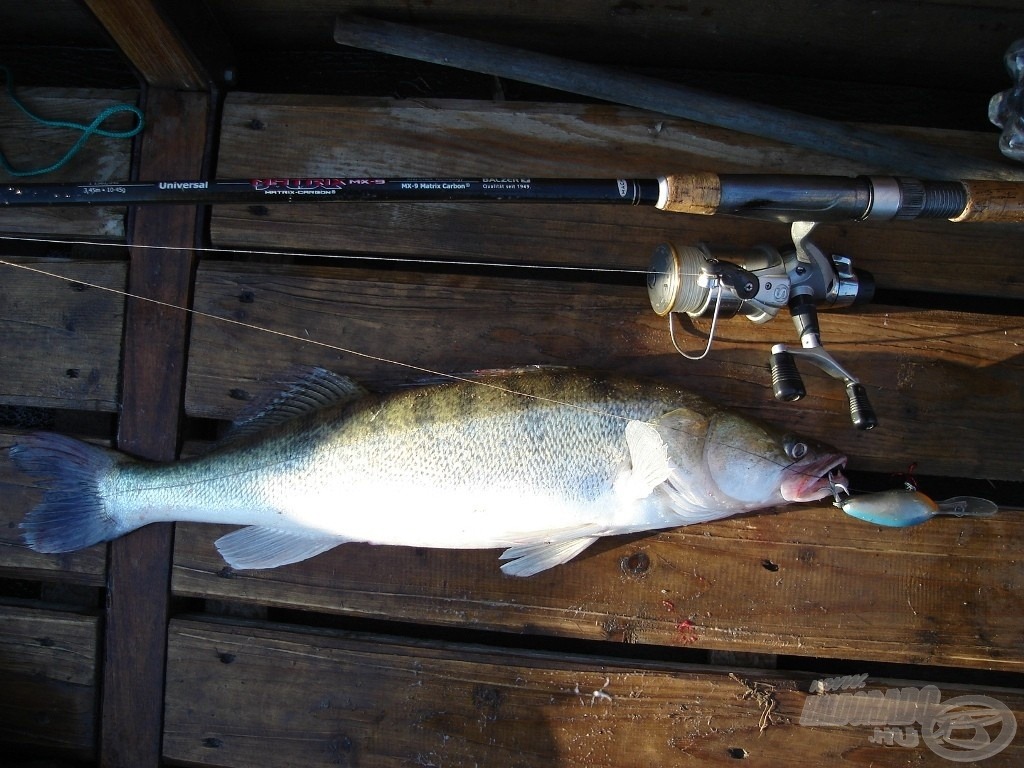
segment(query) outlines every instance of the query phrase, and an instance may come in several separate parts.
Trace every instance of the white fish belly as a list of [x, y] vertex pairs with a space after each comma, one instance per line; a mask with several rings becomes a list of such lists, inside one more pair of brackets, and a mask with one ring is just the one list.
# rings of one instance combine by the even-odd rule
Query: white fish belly
[[450, 548], [479, 548], [502, 547], [544, 541], [554, 532], [602, 522], [607, 516], [600, 499], [589, 504], [542, 492], [521, 490], [514, 494], [507, 489], [439, 487], [385, 481], [349, 485], [342, 495], [331, 500], [319, 493], [298, 492], [280, 503], [282, 514], [277, 522], [357, 541], [381, 544]]

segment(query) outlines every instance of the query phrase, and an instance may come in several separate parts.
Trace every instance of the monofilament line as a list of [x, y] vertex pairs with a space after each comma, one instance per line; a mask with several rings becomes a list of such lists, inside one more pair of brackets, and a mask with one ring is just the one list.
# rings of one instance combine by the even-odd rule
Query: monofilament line
[[461, 260], [366, 254], [337, 254], [333, 253], [236, 248], [224, 248], [196, 246], [179, 246], [148, 244], [127, 244], [115, 242], [46, 238], [31, 236], [0, 235], [0, 241], [28, 242], [49, 245], [77, 245], [90, 247], [143, 249], [176, 252], [191, 252], [214, 255], [227, 255], [266, 256], [296, 258], [315, 258], [437, 266], [543, 270], [548, 271], [587, 272], [613, 274], [646, 275], [648, 271], [643, 269], [565, 265], [552, 265], [510, 262]]
[[557, 405], [565, 406], [602, 416], [614, 418], [627, 422], [632, 419], [614, 413], [529, 393], [521, 392], [487, 381], [436, 370], [426, 367], [364, 352], [323, 341], [195, 309], [148, 297], [136, 295], [127, 291], [72, 278], [32, 266], [0, 259], [0, 265], [7, 266], [113, 294], [129, 299], [145, 302], [168, 309], [187, 313], [193, 316], [225, 323], [244, 328], [374, 361], [403, 368], [427, 375], [483, 386], [511, 395], [524, 397]]
[[[0, 265], [9, 267], [75, 284], [168, 309], [187, 313], [193, 316], [224, 323], [298, 342], [311, 345], [436, 377], [490, 388], [508, 395], [522, 397], [565, 407], [607, 418], [612, 418], [628, 423], [633, 419], [609, 411], [515, 390], [482, 379], [463, 376], [352, 349], [316, 339], [246, 322], [148, 297], [137, 295], [125, 290], [105, 286], [62, 275], [25, 264], [21, 264], [0, 258]], [[795, 462], [779, 462], [768, 459], [782, 468]], [[746, 453], [752, 453], [741, 446], [732, 446], [736, 450]], [[0, 240], [21, 239], [0, 235]], [[69, 242], [40, 240], [44, 242]]]

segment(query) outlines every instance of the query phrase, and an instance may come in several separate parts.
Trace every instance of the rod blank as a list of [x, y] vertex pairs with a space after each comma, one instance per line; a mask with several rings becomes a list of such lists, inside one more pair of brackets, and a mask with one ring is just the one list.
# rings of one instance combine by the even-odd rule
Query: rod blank
[[996, 181], [927, 181], [898, 177], [691, 173], [670, 175], [656, 179], [411, 178], [401, 179], [320, 177], [262, 177], [245, 180], [203, 181], [166, 181], [83, 184], [12, 184], [0, 188], [0, 208], [26, 206], [248, 203], [252, 204], [358, 202], [492, 202], [593, 204], [652, 206], [666, 211], [705, 215], [719, 214], [782, 222], [809, 221], [947, 219], [957, 222], [1024, 222], [1024, 183]]

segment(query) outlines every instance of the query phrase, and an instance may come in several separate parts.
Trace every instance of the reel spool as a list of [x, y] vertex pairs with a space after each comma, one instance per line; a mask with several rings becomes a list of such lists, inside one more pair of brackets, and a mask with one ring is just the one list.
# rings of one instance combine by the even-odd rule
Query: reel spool
[[656, 314], [669, 317], [671, 331], [672, 313], [683, 313], [692, 318], [712, 317], [708, 346], [709, 350], [718, 318], [742, 315], [759, 325], [773, 319], [783, 307], [788, 307], [800, 339], [800, 348], [777, 344], [772, 347], [770, 361], [775, 398], [787, 402], [797, 401], [807, 394], [794, 359], [800, 356], [844, 383], [850, 406], [851, 419], [855, 427], [867, 430], [878, 424], [862, 383], [823, 349], [816, 307], [841, 308], [867, 303], [874, 295], [874, 282], [869, 273], [855, 270], [849, 258], [837, 255], [829, 257], [808, 238], [815, 223], [797, 222], [792, 225], [793, 250], [781, 251], [766, 244], [743, 250], [713, 249], [708, 246], [678, 246], [665, 242], [655, 249], [647, 275], [649, 299]]
[[711, 317], [717, 305], [718, 316], [728, 318], [741, 314], [759, 325], [771, 319], [787, 304], [790, 293], [790, 281], [785, 271], [782, 258], [777, 250], [765, 244], [743, 251], [724, 252], [718, 248], [713, 256], [708, 245], [692, 246], [677, 246], [664, 242], [655, 249], [648, 273], [648, 290], [653, 309], [660, 316], [681, 312], [693, 317]]

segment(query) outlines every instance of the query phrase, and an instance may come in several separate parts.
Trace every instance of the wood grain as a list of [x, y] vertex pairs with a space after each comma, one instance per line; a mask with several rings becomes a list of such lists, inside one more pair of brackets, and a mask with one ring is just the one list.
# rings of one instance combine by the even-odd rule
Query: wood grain
[[[472, 0], [452, 0], [411, 5], [401, 0], [308, 0], [282, 5], [274, 0], [215, 0], [211, 4], [235, 37], [262, 52], [324, 49], [331, 46], [330, 32], [337, 14], [372, 11], [377, 17], [587, 61], [641, 68], [654, 67], [776, 73], [804, 72], [832, 80], [861, 79], [865, 82], [933, 83], [985, 93], [1010, 86], [1000, 63], [1008, 42], [1004, 29], [1020, 28], [1021, 8], [1012, 0], [966, 5], [946, 0], [931, 2], [896, 0], [878, 14], [866, 14], [857, 0], [836, 0], [824, 6], [811, 0], [791, 0], [783, 10], [754, 0], [700, 6], [663, 0], [627, 6], [616, 0], [571, 0], [554, 5], [506, 4], [484, 10]], [[759, 95], [756, 86], [751, 86], [751, 99]]]
[[339, 17], [334, 28], [334, 40], [341, 45], [477, 72], [577, 95], [714, 125], [851, 160], [860, 164], [884, 166], [890, 174], [942, 179], [975, 178], [1022, 179], [1021, 171], [1008, 162], [986, 163], [958, 155], [939, 145], [905, 141], [863, 127], [764, 105], [756, 101], [732, 97], [658, 78], [647, 77], [616, 67], [609, 67], [538, 53], [533, 47], [519, 48], [469, 37], [427, 30], [420, 26], [398, 24], [357, 14]]
[[124, 261], [14, 258], [4, 255], [3, 260], [56, 275], [60, 278], [0, 264], [0, 355], [5, 363], [4, 375], [0, 380], [0, 400], [2, 404], [111, 412], [117, 411], [121, 344], [124, 319], [124, 296], [103, 289], [125, 291], [128, 265]]
[[[188, 307], [195, 256], [189, 249], [197, 242], [198, 213], [193, 206], [171, 206], [138, 210], [134, 218], [128, 288], [133, 298], [128, 303], [125, 325], [121, 407], [117, 448], [144, 458], [168, 460], [176, 456], [187, 343], [187, 317], [179, 307]], [[150, 526], [113, 542], [110, 547], [102, 696], [103, 717], [100, 738], [100, 764], [106, 768], [158, 765], [160, 752], [166, 628], [169, 608], [168, 584], [173, 533], [170, 525]], [[152, 127], [146, 137], [139, 171], [142, 176], [196, 178], [201, 174], [205, 144], [194, 137], [205, 137], [210, 100], [207, 94], [153, 89], [147, 94], [147, 115]], [[147, 245], [176, 247], [169, 251]]]
[[[704, 171], [851, 174], [883, 171], [694, 123], [608, 106], [357, 99], [236, 93], [226, 102], [218, 168], [219, 178], [246, 178], [255, 174], [327, 176], [410, 176], [655, 177], [663, 174]], [[448, 260], [552, 264], [645, 271], [657, 243], [785, 246], [790, 234], [784, 225], [611, 206], [438, 204], [337, 204], [289, 206], [214, 206], [210, 232], [215, 244], [223, 247], [367, 253]], [[1016, 244], [1024, 225], [917, 223], [855, 223], [820, 227], [814, 237], [825, 250], [850, 256], [857, 267], [871, 271], [882, 288], [1021, 298], [1021, 282], [1006, 277], [1015, 273], [1019, 256]], [[991, 137], [963, 132], [899, 129], [902, 138], [926, 137], [983, 157], [993, 152]]]
[[[822, 337], [838, 360], [863, 379], [881, 423], [867, 434], [851, 428], [843, 386], [814, 368], [801, 365], [809, 395], [797, 404], [780, 404], [772, 398], [767, 360], [772, 343], [796, 340], [784, 317], [759, 327], [742, 318], [722, 322], [711, 357], [699, 363], [687, 362], [673, 350], [665, 321], [653, 315], [644, 288], [536, 280], [373, 272], [329, 268], [206, 262], [198, 272], [195, 309], [232, 322], [197, 316], [193, 321], [186, 409], [191, 415], [229, 419], [295, 365], [324, 365], [377, 388], [422, 379], [423, 369], [447, 372], [537, 364], [567, 365], [652, 376], [678, 383], [725, 404], [837, 445], [857, 469], [896, 472], [917, 461], [919, 473], [1013, 480], [1024, 479], [1016, 457], [1024, 447], [1016, 415], [1023, 411], [1019, 381], [1024, 327], [1015, 317], [870, 306], [863, 312], [822, 312]], [[704, 348], [709, 323], [697, 320], [701, 332], [678, 331], [680, 344], [694, 352]], [[948, 451], [950, 437], [955, 436], [958, 451]]]
[[97, 617], [34, 608], [0, 605], [0, 674], [5, 694], [0, 700], [0, 740], [9, 752], [12, 748], [47, 753], [58, 749], [61, 754], [86, 759], [94, 759], [96, 742], [95, 736], [99, 621]]
[[[912, 749], [873, 744], [871, 726], [819, 727], [800, 724], [812, 680], [806, 676], [757, 673], [673, 664], [650, 664], [459, 645], [404, 642], [381, 636], [273, 629], [258, 625], [175, 620], [170, 633], [166, 758], [191, 764], [218, 766], [362, 765], [657, 766], [694, 762], [704, 765], [729, 765], [746, 758], [765, 765], [816, 766], [825, 763], [894, 765], [893, 749], [916, 765], [939, 766], [947, 762], [918, 741]], [[986, 690], [1017, 718], [1024, 705], [1019, 690]], [[923, 687], [923, 683], [869, 679], [864, 690], [883, 696], [888, 689]], [[1018, 742], [988, 760], [985, 765], [1014, 766], [1022, 753]], [[941, 700], [971, 693], [972, 688], [942, 687]], [[260, 706], [237, 706], [259, 700]], [[991, 738], [1001, 731], [993, 724]]]
[[[75, 237], [106, 240], [119, 240], [125, 237], [125, 207], [89, 207], [71, 208], [25, 208], [17, 210], [0, 210], [0, 232], [42, 235], [48, 237]], [[80, 132], [41, 126], [27, 117], [4, 97], [0, 102], [0, 122], [4, 126], [2, 150], [10, 163], [19, 170], [43, 168], [57, 161], [80, 137]], [[15, 92], [32, 111], [45, 118], [89, 124], [102, 110], [119, 103], [136, 103], [138, 90], [42, 88], [18, 88]], [[131, 148], [131, 141], [93, 136], [65, 166], [46, 175], [46, 181], [63, 182], [122, 181], [128, 179]], [[111, 130], [126, 130], [133, 125], [134, 117], [130, 115], [117, 115], [102, 126]], [[8, 183], [18, 180], [0, 169], [0, 182]]]
[[1015, 671], [1024, 671], [1024, 644], [1017, 629], [1024, 575], [1013, 549], [1024, 533], [1024, 516], [1010, 509], [989, 520], [936, 520], [911, 530], [882, 529], [849, 518], [828, 505], [801, 505], [773, 514], [769, 512], [661, 533], [605, 539], [572, 563], [527, 579], [507, 578], [498, 569], [497, 551], [466, 552], [347, 544], [309, 561], [269, 571], [236, 572], [226, 567], [211, 542], [229, 529], [220, 526], [178, 525], [172, 589], [178, 594], [424, 624], [617, 642], [841, 659], [846, 658]]
[[168, 23], [159, 3], [152, 0], [132, 0], [116, 2], [112, 0], [86, 0], [86, 4], [115, 42], [150, 86], [159, 88], [189, 90], [202, 90], [208, 86], [208, 77], [177, 29]]

